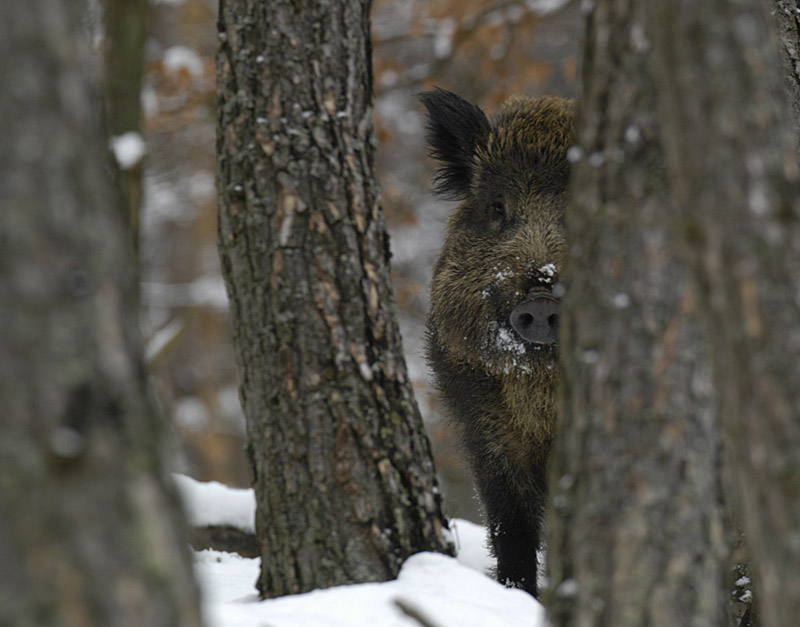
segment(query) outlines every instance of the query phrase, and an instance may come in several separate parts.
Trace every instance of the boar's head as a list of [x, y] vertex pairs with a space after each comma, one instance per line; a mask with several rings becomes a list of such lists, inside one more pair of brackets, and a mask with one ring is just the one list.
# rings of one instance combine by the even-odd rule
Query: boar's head
[[450, 92], [439, 89], [420, 95], [429, 115], [428, 136], [432, 155], [440, 164], [435, 181], [435, 191], [446, 198], [461, 201], [448, 219], [447, 234], [433, 273], [429, 327], [432, 342], [452, 361], [497, 374], [525, 374], [544, 365], [551, 367], [556, 355], [561, 287], [558, 280], [566, 252], [565, 227], [566, 195], [570, 171], [567, 153], [573, 139], [573, 102], [555, 97], [510, 99], [491, 122], [482, 110]]

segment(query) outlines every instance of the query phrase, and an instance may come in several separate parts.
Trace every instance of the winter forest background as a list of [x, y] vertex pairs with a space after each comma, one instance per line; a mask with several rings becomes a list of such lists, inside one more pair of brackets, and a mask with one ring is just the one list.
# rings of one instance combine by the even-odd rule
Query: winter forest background
[[[550, 465], [547, 570], [541, 597], [553, 624], [794, 626], [800, 611], [800, 178], [800, 7], [782, 0], [764, 6], [738, 0], [639, 4], [634, 0], [356, 1], [309, 1], [302, 11], [339, 19], [296, 20], [299, 3], [238, 0], [112, 0], [71, 3], [42, 0], [0, 5], [0, 116], [8, 123], [0, 138], [0, 196], [8, 206], [0, 218], [0, 426], [0, 624], [198, 625], [203, 621], [194, 573], [200, 580], [205, 618], [211, 625], [348, 625], [351, 618], [384, 625], [541, 625], [544, 609], [534, 598], [491, 581], [472, 487], [430, 384], [421, 351], [428, 279], [449, 206], [432, 198], [418, 91], [441, 85], [492, 111], [511, 94], [556, 94], [580, 98], [567, 226], [570, 242], [561, 333], [562, 397]], [[391, 270], [410, 376], [430, 436], [452, 530], [445, 531], [426, 443], [398, 354], [376, 179], [394, 252]], [[242, 555], [190, 551], [178, 492], [182, 493], [194, 531], [250, 543]], [[373, 49], [377, 172], [373, 172], [368, 56]], [[323, 194], [305, 203], [311, 179], [325, 182]], [[330, 91], [302, 92], [321, 75]], [[310, 270], [294, 284], [291, 269]], [[349, 335], [351, 318], [366, 329]]]

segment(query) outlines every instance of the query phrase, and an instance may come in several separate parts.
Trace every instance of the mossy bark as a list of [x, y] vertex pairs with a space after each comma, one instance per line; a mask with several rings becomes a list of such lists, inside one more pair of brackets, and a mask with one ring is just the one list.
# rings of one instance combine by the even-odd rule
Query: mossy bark
[[176, 495], [164, 463], [166, 428], [148, 391], [138, 327], [135, 276], [119, 198], [109, 175], [107, 142], [102, 127], [99, 91], [87, 78], [90, 53], [83, 4], [44, 0], [0, 4], [0, 115], [9, 122], [0, 137], [0, 317], [0, 427], [0, 625], [199, 625], [200, 618], [184, 525]]
[[258, 587], [267, 598], [345, 583], [384, 580], [395, 576], [403, 559], [420, 550], [451, 551], [442, 533], [445, 525], [429, 447], [403, 359], [389, 274], [389, 247], [375, 177], [369, 1], [319, 0], [309, 2], [224, 0], [220, 3], [218, 56], [218, 132], [219, 246], [230, 302], [242, 402], [246, 417], [257, 504], [257, 532], [263, 561]]

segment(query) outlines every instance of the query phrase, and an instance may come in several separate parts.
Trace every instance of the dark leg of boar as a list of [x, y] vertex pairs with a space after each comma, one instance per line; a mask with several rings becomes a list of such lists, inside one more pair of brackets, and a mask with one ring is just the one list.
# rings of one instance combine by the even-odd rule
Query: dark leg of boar
[[[515, 486], [505, 477], [489, 477], [480, 489], [486, 506], [491, 545], [498, 562], [496, 576], [499, 582], [523, 589], [537, 597], [537, 551], [540, 541], [540, 533], [544, 495], [544, 488], [537, 494], [531, 494], [526, 497], [515, 495]], [[543, 479], [545, 474], [541, 468], [538, 472]]]

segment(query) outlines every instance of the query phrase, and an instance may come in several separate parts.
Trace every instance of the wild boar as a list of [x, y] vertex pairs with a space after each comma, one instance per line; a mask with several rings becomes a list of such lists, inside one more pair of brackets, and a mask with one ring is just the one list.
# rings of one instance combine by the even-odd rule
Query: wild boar
[[574, 103], [558, 97], [514, 98], [506, 102], [491, 121], [480, 108], [447, 91], [437, 89], [420, 95], [428, 114], [428, 137], [432, 157], [439, 161], [434, 191], [447, 198], [461, 201], [449, 217], [444, 243], [433, 270], [426, 354], [452, 419], [460, 428], [465, 449], [486, 514], [491, 547], [497, 559], [497, 580], [537, 595], [537, 553], [546, 497], [546, 465], [554, 424], [558, 376], [557, 353], [561, 287], [558, 281], [566, 254], [565, 215], [570, 167], [566, 153], [573, 140]]

